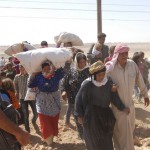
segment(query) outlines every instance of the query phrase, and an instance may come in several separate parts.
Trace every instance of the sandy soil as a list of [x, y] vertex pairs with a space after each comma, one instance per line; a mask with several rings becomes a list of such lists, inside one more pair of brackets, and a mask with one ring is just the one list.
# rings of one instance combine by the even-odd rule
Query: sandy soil
[[[67, 105], [65, 101], [64, 103], [62, 100], [62, 109], [60, 114], [59, 127], [59, 135], [54, 140], [55, 144], [54, 145], [53, 150], [86, 150], [85, 146], [83, 142], [78, 136], [73, 119], [74, 118], [71, 118], [71, 122], [74, 126], [71, 130], [71, 128], [66, 130], [66, 128], [64, 128], [65, 113]], [[136, 119], [136, 126], [134, 135], [135, 137], [135, 150], [150, 150], [150, 106], [146, 108], [144, 107], [144, 103], [142, 102], [138, 103], [136, 99], [135, 101], [135, 105]], [[31, 130], [31, 144], [23, 148], [23, 150], [48, 150], [50, 149], [46, 144], [42, 142], [39, 127], [39, 122], [37, 119], [37, 124], [33, 126], [31, 122], [30, 124]], [[32, 118], [32, 116], [30, 112], [30, 121]]]

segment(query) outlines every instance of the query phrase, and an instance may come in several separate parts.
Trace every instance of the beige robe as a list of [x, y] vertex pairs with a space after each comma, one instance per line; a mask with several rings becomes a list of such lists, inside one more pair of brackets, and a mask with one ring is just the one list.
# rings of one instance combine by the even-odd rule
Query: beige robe
[[133, 91], [135, 84], [135, 83], [139, 86], [141, 93], [144, 97], [148, 97], [147, 93], [147, 89], [139, 70], [136, 64], [131, 60], [127, 60], [127, 64], [126, 64], [125, 68], [122, 68], [119, 63], [116, 64], [113, 71], [108, 74], [116, 85], [118, 86], [118, 93], [122, 101], [126, 107], [130, 108], [130, 114], [127, 115], [125, 112], [121, 111], [118, 110], [114, 105], [112, 106], [113, 112], [116, 118], [116, 123], [114, 131], [114, 142], [116, 150], [134, 150], [133, 133], [135, 126], [135, 111], [134, 104], [132, 99]]

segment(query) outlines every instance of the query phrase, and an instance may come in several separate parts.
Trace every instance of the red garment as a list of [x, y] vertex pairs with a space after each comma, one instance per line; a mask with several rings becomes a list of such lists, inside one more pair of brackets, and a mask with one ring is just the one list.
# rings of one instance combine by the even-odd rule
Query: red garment
[[105, 58], [104, 63], [108, 63], [106, 62], [111, 61], [113, 56], [109, 56]]
[[45, 139], [52, 135], [55, 136], [59, 135], [58, 134], [58, 124], [59, 114], [58, 114], [55, 116], [54, 117], [45, 115], [43, 114], [38, 113], [38, 115], [40, 123], [40, 127], [42, 134], [43, 139]]

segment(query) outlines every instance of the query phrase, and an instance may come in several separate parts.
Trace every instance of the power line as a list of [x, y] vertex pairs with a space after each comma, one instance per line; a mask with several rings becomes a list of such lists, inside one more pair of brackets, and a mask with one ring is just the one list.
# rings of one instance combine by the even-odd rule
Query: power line
[[[35, 17], [21, 16], [0, 16], [0, 18], [17, 18], [32, 19], [54, 19], [58, 20], [56, 19], [63, 20], [61, 19], [66, 20], [95, 20], [97, 19], [87, 18], [67, 18], [61, 17], [63, 18], [57, 17]], [[134, 20], [124, 19], [102, 19], [105, 21], [126, 21], [133, 22], [131, 21], [136, 22], [150, 22], [150, 20], [142, 20], [138, 19], [140, 20], [136, 20], [132, 19]]]
[[[23, 1], [25, 0], [21, 1], [17, 0], [13, 0], [13, 2], [26, 2], [29, 3], [27, 2], [32, 3], [54, 3], [59, 4], [57, 3], [62, 4], [85, 4], [92, 5], [90, 4], [95, 5], [97, 4], [95, 3], [83, 3], [79, 2], [81, 3], [75, 2], [77, 3], [73, 2], [60, 2], [50, 1], [52, 2], [48, 1]], [[1, 1], [11, 1], [12, 2], [11, 0], [0, 0]]]
[[13, 8], [18, 9], [36, 9], [49, 10], [64, 10], [71, 11], [69, 10], [74, 11], [97, 11], [95, 10], [81, 9], [67, 9], [53, 8], [45, 8], [31, 7], [12, 7], [4, 6], [0, 6], [0, 8], [6, 8], [11, 9], [9, 8], [15, 9]]
[[[29, 1], [21, 0], [23, 1], [17, 0], [0, 0], [1, 1], [6, 1], [15, 2], [19, 2], [34, 3], [49, 3], [64, 4], [78, 4], [76, 5], [81, 4], [96, 5], [96, 3], [83, 3], [79, 2], [81, 3], [75, 2], [65, 2], [59, 1], [61, 2], [51, 1]], [[111, 5], [120, 6], [127, 6], [142, 7], [150, 7], [150, 5], [145, 5], [141, 4], [137, 5], [133, 4], [115, 4], [111, 3], [107, 4], [106, 4], [105, 3], [101, 5], [110, 5], [113, 6]]]
[[12, 18], [10, 17], [15, 18], [24, 18], [29, 19], [27, 18], [31, 19], [29, 18], [34, 19], [59, 19], [62, 20], [60, 19], [73, 20], [97, 20], [95, 19], [90, 18], [92, 19], [89, 18], [65, 18], [61, 17], [63, 18], [57, 17], [34, 17], [20, 16], [0, 16], [0, 18]]
[[[39, 10], [37, 9], [46, 10], [57, 10], [55, 11], [60, 10], [61, 10], [65, 11], [63, 10], [68, 11], [97, 11], [94, 9], [67, 9], [63, 8], [65, 9], [55, 8], [46, 8], [32, 7], [12, 7], [8, 6], [10, 7], [6, 6], [0, 6], [0, 8], [13, 9], [35, 9]], [[109, 12], [118, 12], [133, 13], [150, 13], [150, 11], [149, 10], [143, 11], [132, 11], [128, 10], [130, 11], [122, 10], [104, 10], [102, 11]]]

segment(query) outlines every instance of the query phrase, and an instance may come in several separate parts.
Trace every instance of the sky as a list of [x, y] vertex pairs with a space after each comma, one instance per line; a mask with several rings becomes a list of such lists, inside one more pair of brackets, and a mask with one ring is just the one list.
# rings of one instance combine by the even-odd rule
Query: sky
[[[11, 45], [18, 42], [27, 41], [33, 44], [40, 44], [41, 40], [46, 40], [50, 44], [54, 44], [54, 36], [58, 35], [61, 32], [68, 32], [73, 33], [77, 35], [82, 39], [84, 43], [96, 42], [97, 38], [97, 0], [0, 0], [0, 45]], [[150, 42], [150, 0], [102, 0], [102, 32], [107, 33], [106, 42]]]

